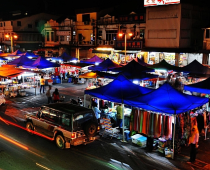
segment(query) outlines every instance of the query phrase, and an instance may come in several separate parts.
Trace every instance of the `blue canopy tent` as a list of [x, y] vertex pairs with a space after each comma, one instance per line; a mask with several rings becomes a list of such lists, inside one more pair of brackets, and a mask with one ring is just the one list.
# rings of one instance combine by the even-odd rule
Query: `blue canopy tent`
[[2, 57], [0, 57], [0, 60], [4, 61], [8, 60]]
[[58, 57], [52, 57], [52, 60], [56, 60], [57, 61], [62, 60], [60, 61], [67, 62], [77, 60], [78, 60], [78, 59], [69, 55], [65, 52], [60, 56]]
[[[85, 94], [88, 94], [102, 99], [111, 101], [113, 102], [122, 103], [124, 107], [124, 103], [126, 103], [129, 105], [131, 105], [128, 100], [134, 98], [134, 97], [138, 97], [153, 91], [153, 89], [142, 87], [134, 84], [130, 81], [123, 75], [121, 74], [114, 80], [110, 83], [106, 85], [95, 89], [89, 90], [85, 90]], [[123, 142], [124, 140], [124, 116], [123, 118]]]
[[104, 60], [95, 55], [91, 58], [86, 60], [82, 60], [79, 62], [83, 63], [94, 64], [103, 62]]
[[113, 69], [114, 68], [122, 67], [112, 61], [108, 58], [108, 59], [105, 60], [98, 65], [94, 66], [88, 68], [88, 70], [97, 71], [108, 71]]
[[184, 86], [184, 90], [195, 92], [201, 93], [210, 94], [210, 78], [207, 78], [206, 80], [196, 83], [190, 85], [186, 85]]
[[18, 67], [21, 66], [26, 65], [30, 64], [29, 65], [33, 63], [35, 61], [30, 59], [26, 56], [24, 55], [23, 55], [18, 58], [12, 61], [7, 63], [9, 65], [14, 65]]
[[35, 55], [35, 54], [31, 52], [28, 52], [21, 54], [24, 55], [28, 57], [29, 58], [35, 58], [39, 57], [39, 55]]
[[23, 54], [24, 53], [19, 50], [16, 50], [16, 51], [8, 55], [9, 56], [19, 56]]
[[[167, 113], [173, 115], [179, 114], [185, 112], [203, 105], [207, 103], [209, 99], [200, 97], [185, 94], [178, 91], [172, 87], [169, 83], [166, 83], [157, 89], [145, 95], [139, 97], [135, 97], [133, 98], [129, 101], [125, 100], [125, 104], [130, 104], [133, 106], [143, 108], [147, 110], [163, 113]], [[174, 123], [174, 131], [173, 135], [176, 135], [175, 134], [175, 121]], [[173, 152], [174, 150], [174, 136], [173, 137]], [[175, 118], [174, 121], [176, 120]]]
[[154, 69], [149, 68], [138, 63], [134, 60], [133, 60], [126, 65], [122, 67], [118, 68], [111, 69], [111, 71], [116, 72], [128, 72], [132, 75], [137, 74], [135, 73], [148, 72], [154, 72]]
[[31, 60], [33, 61], [32, 63], [23, 65], [23, 67], [28, 68], [34, 68], [43, 69], [53, 67], [60, 67], [60, 65], [56, 63], [51, 62], [47, 60], [43, 57], [39, 56], [35, 61]]
[[188, 73], [193, 76], [209, 77], [210, 75], [210, 68], [201, 64], [196, 60], [193, 61], [187, 65], [183, 67], [179, 68], [183, 71], [182, 72]]

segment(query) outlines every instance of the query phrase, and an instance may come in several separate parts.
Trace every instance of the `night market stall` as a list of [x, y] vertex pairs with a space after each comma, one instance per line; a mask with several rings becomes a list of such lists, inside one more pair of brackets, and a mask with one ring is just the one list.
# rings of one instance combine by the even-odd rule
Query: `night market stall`
[[[125, 103], [129, 106], [130, 104], [128, 100], [133, 98], [141, 96], [150, 92], [154, 90], [152, 89], [151, 89], [139, 86], [134, 84], [130, 81], [124, 76], [122, 75], [120, 75], [110, 83], [106, 85], [95, 89], [89, 90], [85, 90], [85, 95], [84, 100], [86, 103], [86, 95], [88, 94], [95, 97], [117, 103], [121, 103], [123, 108], [123, 113], [125, 112], [129, 117], [130, 115], [130, 111], [132, 111], [128, 108], [125, 109], [124, 107], [124, 103]], [[123, 117], [122, 124], [123, 141], [125, 140], [124, 127], [125, 129], [124, 122], [124, 115]], [[113, 112], [115, 112], [114, 115], [116, 115], [116, 111], [117, 110], [113, 109], [113, 105], [109, 107], [111, 107], [111, 112], [107, 114], [109, 114], [113, 115]], [[85, 102], [84, 105], [85, 107]]]
[[[152, 137], [156, 137], [165, 136], [166, 134], [160, 134], [163, 132], [164, 126], [163, 122], [168, 122], [167, 124], [168, 128], [171, 132], [170, 135], [167, 133], [167, 138], [172, 138], [173, 140], [173, 156], [171, 157], [174, 157], [174, 153], [175, 149], [174, 146], [176, 123], [176, 119], [178, 114], [184, 113], [191, 110], [199, 107], [202, 106], [208, 102], [208, 100], [209, 99], [200, 97], [184, 94], [180, 92], [173, 88], [170, 84], [166, 83], [162, 85], [162, 86], [155, 90], [145, 95], [139, 97], [135, 97], [128, 101], [127, 100], [123, 103], [128, 104], [129, 104], [134, 107], [140, 108], [142, 109], [140, 119], [139, 128], [141, 129], [140, 132], [150, 136]], [[145, 127], [147, 121], [154, 123], [150, 127]], [[148, 135], [146, 130], [147, 129], [149, 128], [150, 133]], [[134, 115], [134, 120], [136, 120], [135, 117]], [[172, 125], [173, 122], [173, 127]], [[155, 130], [155, 135], [154, 133]]]
[[50, 59], [61, 62], [66, 62], [77, 61], [78, 59], [69, 55], [65, 52], [60, 56], [58, 57], [53, 57]]
[[104, 61], [104, 60], [100, 58], [96, 55], [95, 55], [91, 58], [86, 60], [82, 60], [79, 62], [84, 63], [92, 64], [96, 65]]

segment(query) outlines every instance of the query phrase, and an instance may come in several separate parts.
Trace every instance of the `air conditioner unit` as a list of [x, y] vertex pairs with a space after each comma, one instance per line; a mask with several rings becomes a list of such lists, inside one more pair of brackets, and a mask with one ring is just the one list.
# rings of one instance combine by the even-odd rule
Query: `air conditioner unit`
[[93, 45], [93, 41], [89, 41], [89, 45]]
[[110, 45], [115, 45], [115, 41], [113, 40], [111, 40], [110, 43]]
[[89, 25], [90, 21], [84, 21], [85, 26], [86, 25]]
[[105, 41], [105, 45], [109, 45], [109, 41]]

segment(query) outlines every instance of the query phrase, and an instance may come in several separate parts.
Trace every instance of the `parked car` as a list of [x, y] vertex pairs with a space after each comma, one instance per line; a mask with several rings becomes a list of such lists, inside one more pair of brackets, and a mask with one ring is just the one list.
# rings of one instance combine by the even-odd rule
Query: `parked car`
[[43, 105], [40, 109], [37, 114], [26, 114], [26, 127], [29, 133], [33, 134], [38, 132], [40, 134], [49, 137], [53, 140], [55, 140], [57, 146], [61, 149], [70, 148], [70, 145], [77, 146], [75, 145], [86, 144], [92, 142], [98, 138], [99, 138], [98, 133], [100, 129], [98, 122], [92, 109], [90, 109], [80, 106], [69, 103], [52, 103], [54, 104]]

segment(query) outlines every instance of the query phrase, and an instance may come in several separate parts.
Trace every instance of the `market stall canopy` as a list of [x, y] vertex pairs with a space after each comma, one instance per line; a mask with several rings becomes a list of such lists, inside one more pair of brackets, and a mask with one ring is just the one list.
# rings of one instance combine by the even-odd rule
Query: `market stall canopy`
[[142, 65], [143, 66], [147, 66], [145, 67], [150, 66], [149, 64], [145, 63], [143, 59], [139, 59], [138, 56], [135, 61]]
[[60, 64], [54, 63], [47, 60], [43, 57], [39, 56], [36, 60], [29, 64], [28, 64], [22, 66], [26, 68], [37, 69], [35, 68], [39, 69], [42, 69], [54, 67], [60, 67]]
[[7, 63], [9, 65], [14, 65], [18, 67], [21, 66], [25, 65], [29, 65], [33, 63], [35, 61], [30, 59], [26, 56], [24, 55], [23, 55], [18, 58], [12, 61]]
[[142, 72], [154, 72], [154, 69], [143, 66], [135, 61], [136, 60], [133, 60], [126, 65], [122, 67], [118, 68], [111, 69], [112, 72], [126, 72], [132, 75], [133, 73], [133, 75], [137, 73], [138, 74], [140, 74]]
[[201, 93], [210, 94], [210, 78], [207, 78], [206, 80], [196, 83], [190, 85], [186, 85], [184, 86], [184, 90], [195, 92]]
[[209, 78], [210, 74], [210, 68], [201, 64], [196, 60], [193, 61], [187, 65], [181, 68], [182, 72], [189, 73], [190, 75], [199, 76], [208, 76]]
[[60, 64], [64, 66], [69, 66], [73, 67], [80, 68], [91, 66], [92, 66], [92, 64], [82, 63], [76, 63], [70, 62], [72, 63], [68, 63]]
[[79, 75], [79, 78], [100, 78], [98, 77], [103, 78], [107, 78], [114, 79], [119, 75], [117, 74], [113, 74], [102, 72], [97, 71], [95, 72], [90, 72], [83, 74]]
[[156, 64], [151, 65], [147, 66], [154, 69], [167, 70], [172, 70], [178, 72], [182, 71], [181, 70], [180, 67], [174, 66], [170, 64], [163, 59], [162, 61]]
[[38, 55], [33, 54], [35, 53], [29, 52], [25, 52], [27, 53], [23, 53], [20, 55], [25, 55], [27, 57], [36, 58], [40, 56]]
[[[123, 75], [119, 75], [117, 78], [110, 83], [106, 85], [95, 89], [89, 90], [85, 90], [85, 94], [89, 94], [89, 95], [114, 102], [120, 103], [124, 103], [126, 100], [141, 96], [150, 92], [154, 90], [152, 89], [151, 89], [139, 86], [134, 84], [125, 77]], [[127, 103], [128, 105], [128, 102]]]
[[98, 65], [90, 67], [87, 69], [94, 71], [107, 71], [111, 70], [115, 68], [122, 67], [112, 61], [108, 58], [108, 59], [105, 60]]
[[2, 57], [0, 57], [0, 60], [4, 61], [8, 60]]
[[77, 60], [78, 60], [78, 59], [69, 55], [65, 52], [60, 56], [58, 57], [52, 57], [52, 60], [56, 60], [57, 61], [62, 60], [60, 61], [67, 62]]
[[19, 56], [23, 54], [24, 53], [19, 50], [16, 50], [16, 51], [8, 55], [9, 56]]
[[[155, 90], [143, 96], [137, 97], [132, 98], [128, 103], [135, 107], [137, 107], [152, 111], [163, 113], [174, 114], [178, 114], [183, 113], [192, 109], [194, 109], [207, 103], [209, 99], [207, 98], [199, 97], [185, 94], [180, 92], [173, 88], [170, 84], [166, 82], [162, 86]], [[127, 100], [125, 103], [126, 104]]]
[[104, 60], [100, 58], [96, 55], [95, 54], [92, 58], [85, 60], [81, 60], [80, 63], [86, 63], [91, 64], [100, 63], [104, 61]]
[[36, 73], [38, 72], [31, 71], [24, 69], [16, 68], [15, 66], [9, 65], [5, 65], [1, 67], [0, 68], [0, 77], [3, 78], [12, 77], [16, 77], [26, 72], [32, 72]]

